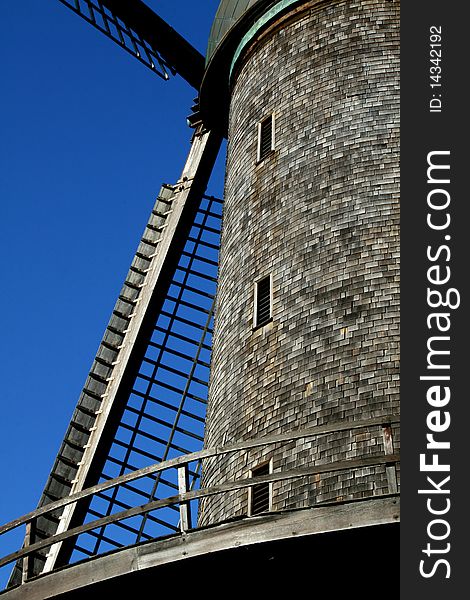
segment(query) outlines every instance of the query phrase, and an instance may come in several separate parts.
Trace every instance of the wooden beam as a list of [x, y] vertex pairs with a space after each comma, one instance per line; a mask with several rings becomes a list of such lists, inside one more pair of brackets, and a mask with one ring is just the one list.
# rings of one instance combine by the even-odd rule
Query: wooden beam
[[[179, 503], [180, 515], [180, 529], [183, 533], [188, 531], [191, 527], [191, 522], [190, 503], [183, 501]], [[188, 491], [188, 465], [186, 464], [183, 466], [178, 468], [178, 482], [179, 496], [181, 497], [185, 495]]]
[[[32, 573], [31, 567], [34, 559], [32, 554], [28, 554], [23, 558], [22, 569], [22, 584], [26, 583]], [[28, 549], [34, 543], [35, 533], [35, 521], [29, 521], [26, 525], [26, 530], [24, 542], [24, 549]]]
[[[203, 77], [205, 65], [205, 57], [145, 4], [140, 0], [102, 0], [102, 4], [118, 17], [162, 56], [190, 85], [199, 90]], [[197, 10], [196, 4], [193, 10]]]
[[[397, 479], [396, 468], [395, 464], [386, 464], [386, 473], [388, 485], [389, 493], [398, 493], [398, 484]], [[383, 426], [383, 438], [385, 454], [388, 455], [393, 455], [394, 451], [392, 431], [391, 424], [387, 424]]]

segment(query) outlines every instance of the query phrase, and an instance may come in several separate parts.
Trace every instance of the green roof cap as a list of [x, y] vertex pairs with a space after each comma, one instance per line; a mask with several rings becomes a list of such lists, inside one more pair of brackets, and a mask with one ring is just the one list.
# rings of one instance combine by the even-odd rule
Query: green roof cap
[[207, 61], [209, 61], [216, 49], [219, 43], [232, 26], [253, 6], [261, 0], [222, 0], [217, 11], [212, 27], [209, 39], [207, 54]]

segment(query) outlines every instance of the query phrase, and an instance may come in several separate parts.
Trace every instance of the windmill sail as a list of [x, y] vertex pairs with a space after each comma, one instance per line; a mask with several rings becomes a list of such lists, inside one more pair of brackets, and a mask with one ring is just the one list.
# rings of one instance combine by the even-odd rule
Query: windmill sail
[[[194, 132], [189, 155], [179, 182], [162, 187], [116, 304], [39, 503], [42, 507], [101, 482], [179, 454], [192, 452], [202, 447], [221, 221], [221, 200], [204, 195], [220, 146], [221, 136], [202, 127], [197, 103], [189, 120]], [[165, 80], [177, 73], [198, 90], [204, 73], [204, 57], [182, 37], [140, 0], [59, 0]], [[127, 544], [154, 536], [156, 526], [160, 535], [174, 530], [178, 523], [178, 514], [170, 509], [163, 515], [146, 514], [137, 527], [127, 524], [101, 528], [84, 535], [36, 552], [31, 558], [16, 563], [8, 585], [16, 585], [26, 578], [47, 571], [80, 557], [93, 555], [119, 546], [124, 531]], [[107, 494], [98, 495], [90, 502], [80, 502], [41, 516], [27, 535], [30, 544], [71, 529], [92, 518], [107, 516], [127, 506], [129, 493], [150, 502], [178, 484], [158, 475], [145, 481], [144, 489], [126, 486]], [[198, 485], [199, 469], [198, 464], [190, 473], [190, 487]]]
[[140, 0], [134, 0], [130, 3], [126, 0], [60, 0], [60, 2], [69, 8], [112, 40], [165, 80], [169, 79], [170, 74], [179, 74], [192, 86], [198, 90], [202, 80], [204, 69], [204, 57], [188, 42], [145, 4]]
[[[38, 506], [43, 506], [103, 481], [179, 454], [192, 452], [202, 447], [210, 353], [221, 217], [222, 201], [204, 194], [220, 145], [221, 137], [200, 127], [194, 135], [190, 152], [180, 179], [176, 184], [162, 187], [130, 268]], [[155, 530], [171, 532], [178, 523], [177, 513], [169, 510], [163, 516], [145, 515], [137, 527], [122, 524], [114, 534], [103, 528], [81, 537], [76, 544], [57, 544], [45, 552], [38, 552], [30, 562], [28, 575], [34, 575], [68, 562], [72, 553], [89, 556], [119, 545], [124, 532], [127, 544], [155, 535]], [[82, 523], [88, 516], [109, 515], [127, 504], [129, 493], [150, 501], [176, 484], [158, 476], [148, 479], [138, 491], [127, 485], [113, 494], [103, 494], [94, 498], [91, 506], [80, 502], [38, 519], [33, 536], [38, 541]], [[10, 585], [20, 583], [23, 566], [18, 562], [12, 575]], [[191, 486], [197, 485], [199, 474], [197, 465], [191, 473]]]

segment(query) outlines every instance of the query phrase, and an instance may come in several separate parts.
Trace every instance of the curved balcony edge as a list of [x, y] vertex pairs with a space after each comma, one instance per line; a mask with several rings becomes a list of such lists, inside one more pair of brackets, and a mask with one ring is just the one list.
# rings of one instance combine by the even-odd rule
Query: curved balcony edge
[[67, 594], [86, 594], [102, 584], [119, 585], [121, 580], [125, 583], [126, 577], [142, 573], [148, 574], [157, 568], [208, 555], [214, 557], [227, 551], [288, 540], [297, 540], [314, 535], [370, 528], [398, 523], [400, 518], [399, 497], [397, 493], [377, 498], [368, 498], [249, 517], [184, 533], [122, 549], [39, 576], [18, 587], [4, 591], [0, 596], [5, 600], [44, 600], [57, 597], [69, 598]]

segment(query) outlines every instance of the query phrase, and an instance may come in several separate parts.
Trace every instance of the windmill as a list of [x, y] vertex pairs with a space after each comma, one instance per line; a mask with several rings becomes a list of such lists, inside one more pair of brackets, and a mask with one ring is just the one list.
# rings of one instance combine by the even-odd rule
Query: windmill
[[[240, 57], [252, 51], [254, 37], [266, 35], [305, 17], [306, 7], [315, 14], [317, 3], [288, 1], [222, 2], [212, 30], [209, 69], [204, 69], [204, 58], [141, 1], [60, 1], [135, 57], [163, 80], [179, 73], [201, 96], [195, 100], [188, 120], [194, 131], [190, 153], [179, 181], [162, 187], [49, 479], [39, 506], [42, 511], [27, 534], [26, 545], [38, 545], [36, 551], [18, 563], [12, 578], [14, 584], [41, 573], [47, 573], [80, 557], [91, 558], [109, 549], [152, 540], [166, 532], [187, 531], [197, 516], [184, 502], [157, 507], [142, 514], [139, 523], [113, 523], [114, 512], [133, 510], [131, 495], [141, 496], [149, 505], [165, 496], [199, 489], [201, 458], [186, 464], [170, 477], [155, 470], [147, 474], [142, 489], [125, 480], [119, 489], [105, 489], [108, 481], [202, 448], [205, 419], [205, 392], [208, 382], [221, 218], [221, 201], [204, 193], [223, 136], [227, 134], [230, 87], [241, 64]], [[238, 327], [223, 304], [236, 296], [233, 277], [223, 267], [218, 354], [213, 370], [214, 400], [205, 442], [209, 449], [247, 441], [245, 434], [239, 438], [231, 426], [220, 432], [220, 404], [226, 382], [238, 389], [227, 364], [239, 369], [239, 357], [234, 347], [221, 359], [232, 327]], [[254, 279], [254, 317], [249, 329], [262, 345], [276, 323], [275, 302], [279, 297], [279, 272], [262, 269], [242, 276]], [[393, 411], [383, 411], [379, 417], [358, 419], [353, 428], [379, 427], [385, 453], [379, 459], [367, 451], [360, 468], [382, 467], [389, 495], [396, 496], [397, 486], [392, 430], [398, 421]], [[278, 466], [269, 449], [253, 455], [247, 471], [260, 482], [249, 488], [248, 515], [274, 510], [273, 475]], [[283, 117], [274, 110], [252, 115], [255, 127], [255, 168], [258, 173], [276, 159]], [[205, 497], [198, 517], [203, 526], [241, 515], [240, 500], [217, 502]], [[339, 303], [338, 319], [344, 322], [339, 335], [346, 340], [357, 312], [350, 293], [335, 292], [329, 302]], [[321, 427], [314, 435], [346, 434], [358, 444], [349, 426], [327, 423], [314, 409], [309, 416], [304, 409], [300, 424]], [[206, 487], [224, 483], [231, 473], [243, 478], [235, 461], [225, 473], [208, 460], [204, 474]], [[77, 497], [77, 502], [60, 505], [62, 499], [98, 485], [103, 486], [93, 496]], [[240, 236], [254, 252], [254, 242], [245, 230], [256, 231], [248, 215]], [[242, 268], [251, 258], [241, 255], [242, 248], [230, 252], [235, 261], [229, 269]], [[233, 201], [225, 229], [233, 228], [237, 217], [233, 207], [234, 181], [226, 180]], [[301, 486], [287, 492], [292, 507], [296, 504], [305, 491]], [[377, 9], [393, 22], [395, 6], [388, 8], [380, 1]], [[330, 499], [328, 487], [338, 485], [333, 475], [320, 494], [326, 503]], [[341, 234], [354, 249], [354, 232], [343, 225]], [[56, 534], [59, 539], [47, 546], [40, 541]], [[312, 393], [312, 383], [305, 383], [304, 398]], [[75, 536], [63, 537], [72, 529], [83, 527]], [[305, 472], [304, 477], [317, 477], [321, 470]], [[367, 429], [364, 440], [379, 439]], [[48, 503], [57, 503], [57, 511], [47, 512]], [[232, 153], [232, 173], [236, 173], [236, 156]], [[278, 430], [267, 427], [264, 433], [273, 435]], [[188, 344], [194, 349], [188, 365]], [[263, 206], [257, 206], [258, 216], [263, 219]], [[251, 284], [242, 301], [251, 296]], [[346, 98], [357, 98], [360, 94], [346, 94]], [[86, 526], [93, 518], [98, 526]], [[353, 107], [359, 100], [348, 100]], [[274, 233], [279, 224], [272, 222]], [[328, 452], [328, 442], [321, 452]], [[231, 263], [226, 250], [225, 261]], [[299, 466], [306, 465], [301, 456]]]

